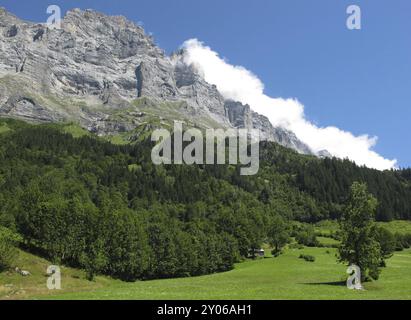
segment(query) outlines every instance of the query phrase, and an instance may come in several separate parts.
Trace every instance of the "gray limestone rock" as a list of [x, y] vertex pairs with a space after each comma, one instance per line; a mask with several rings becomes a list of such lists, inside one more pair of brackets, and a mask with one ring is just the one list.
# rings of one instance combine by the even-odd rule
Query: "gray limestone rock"
[[[0, 8], [0, 115], [20, 118], [31, 121], [74, 121], [81, 124], [84, 128], [102, 135], [128, 131], [143, 123], [147, 112], [149, 116], [157, 116], [160, 121], [173, 116], [206, 126], [222, 127], [253, 128], [261, 129], [263, 139], [274, 141], [303, 153], [312, 154], [311, 150], [291, 132], [279, 127], [273, 127], [268, 119], [250, 110], [249, 106], [233, 101], [226, 101], [215, 85], [207, 83], [195, 67], [184, 63], [183, 49], [168, 57], [156, 46], [151, 36], [147, 35], [141, 27], [120, 16], [108, 16], [95, 11], [74, 9], [67, 12], [61, 24], [61, 29], [51, 29], [44, 23], [35, 23], [22, 20]], [[179, 106], [174, 110], [162, 111], [139, 110], [135, 103], [139, 99], [149, 99], [154, 104], [165, 106]]]

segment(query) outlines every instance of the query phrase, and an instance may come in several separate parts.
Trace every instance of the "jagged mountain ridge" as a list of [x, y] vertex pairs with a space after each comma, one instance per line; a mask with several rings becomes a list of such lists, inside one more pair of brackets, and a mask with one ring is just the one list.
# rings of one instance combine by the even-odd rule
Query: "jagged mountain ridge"
[[[291, 132], [280, 127], [273, 127], [267, 118], [252, 111], [249, 106], [233, 101], [225, 100], [215, 85], [207, 83], [196, 69], [183, 62], [184, 50], [169, 57], [156, 46], [152, 38], [144, 32], [143, 28], [121, 16], [108, 16], [95, 11], [74, 9], [67, 12], [61, 24], [61, 29], [50, 29], [44, 24], [24, 21], [9, 13], [4, 9], [0, 9], [0, 115], [38, 122], [73, 121], [90, 130], [102, 135], [130, 131], [156, 117], [160, 120], [187, 119], [201, 127], [220, 127], [259, 128], [263, 139], [273, 141], [302, 153], [312, 154], [311, 150]], [[157, 104], [163, 107], [156, 109]]]

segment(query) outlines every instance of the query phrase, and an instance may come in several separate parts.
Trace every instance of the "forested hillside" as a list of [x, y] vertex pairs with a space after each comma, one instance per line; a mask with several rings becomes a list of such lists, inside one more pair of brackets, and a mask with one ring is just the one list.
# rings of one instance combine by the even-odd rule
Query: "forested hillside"
[[266, 238], [268, 227], [280, 219], [311, 222], [339, 216], [350, 186], [355, 180], [364, 181], [379, 200], [378, 220], [411, 219], [411, 192], [409, 171], [383, 172], [358, 167], [346, 160], [324, 159], [301, 155], [273, 143], [262, 143], [260, 170], [256, 176], [247, 177], [239, 175], [239, 167], [224, 165], [187, 166], [183, 165], [154, 166], [149, 155], [153, 144], [148, 140], [122, 145], [114, 145], [98, 137], [87, 135], [76, 138], [64, 131], [64, 125], [31, 125], [13, 120], [0, 120], [0, 225], [19, 233], [24, 237], [23, 246], [55, 261], [86, 269], [90, 277], [99, 272], [126, 280], [197, 275], [232, 269], [233, 263], [248, 255], [250, 248], [259, 248]]

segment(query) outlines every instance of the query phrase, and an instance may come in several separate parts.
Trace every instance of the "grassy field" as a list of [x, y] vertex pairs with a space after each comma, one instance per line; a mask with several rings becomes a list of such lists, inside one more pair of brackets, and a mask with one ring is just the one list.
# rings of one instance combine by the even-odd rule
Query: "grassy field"
[[[46, 260], [19, 250], [19, 255], [16, 264], [21, 270], [28, 270], [32, 275], [24, 277], [13, 271], [9, 271], [0, 273], [0, 299], [27, 299], [37, 295], [48, 295], [54, 293], [47, 289], [46, 284], [47, 277], [46, 270], [51, 263]], [[85, 274], [83, 271], [71, 268], [61, 267], [63, 288], [62, 292], [93, 290], [116, 283], [114, 280], [104, 277], [97, 277], [96, 282], [90, 282], [85, 279]]]
[[[336, 250], [331, 248], [306, 248], [302, 249], [287, 249], [284, 254], [276, 258], [267, 258], [244, 262], [237, 264], [234, 270], [228, 272], [191, 278], [169, 279], [146, 281], [138, 281], [134, 283], [127, 283], [103, 277], [97, 277], [96, 281], [90, 282], [84, 279], [84, 274], [80, 271], [68, 268], [62, 268], [62, 291], [49, 291], [46, 287], [46, 278], [45, 271], [48, 262], [28, 254], [22, 253], [21, 267], [29, 266], [33, 276], [25, 278], [14, 273], [0, 274], [0, 298], [7, 299], [270, 299], [411, 299], [411, 249], [396, 253], [388, 262], [388, 267], [383, 270], [380, 280], [364, 284], [366, 289], [360, 292], [348, 290], [345, 286], [345, 265], [337, 264], [335, 257]], [[312, 255], [316, 257], [315, 262], [307, 262], [298, 258], [301, 253]], [[12, 288], [6, 284], [13, 284]]]
[[8, 124], [0, 124], [0, 134], [6, 132], [7, 132], [11, 129], [6, 125]]
[[[269, 248], [265, 248], [267, 256], [263, 259], [250, 260], [237, 264], [234, 270], [228, 272], [191, 278], [167, 279], [127, 283], [101, 276], [91, 282], [86, 280], [84, 272], [76, 269], [62, 267], [62, 290], [52, 291], [46, 288], [46, 269], [50, 262], [20, 250], [17, 265], [22, 269], [30, 270], [32, 276], [23, 277], [12, 271], [0, 273], [0, 299], [240, 299], [244, 300], [249, 299], [411, 299], [411, 249], [395, 253], [383, 271], [379, 280], [365, 284], [365, 290], [360, 292], [348, 290], [345, 286], [345, 266], [336, 262], [336, 248], [330, 248], [339, 242], [329, 237], [338, 230], [338, 225], [332, 221], [323, 221], [315, 226], [316, 230], [321, 236], [316, 237], [324, 248], [286, 249], [283, 255], [276, 258], [270, 257]], [[411, 233], [411, 222], [396, 221], [380, 224], [395, 233]], [[302, 253], [316, 257], [315, 262], [309, 262], [298, 258]]]
[[407, 234], [411, 234], [411, 221], [407, 221], [395, 220], [396, 221], [386, 222], [378, 222], [378, 224], [388, 229], [389, 230], [394, 233]]

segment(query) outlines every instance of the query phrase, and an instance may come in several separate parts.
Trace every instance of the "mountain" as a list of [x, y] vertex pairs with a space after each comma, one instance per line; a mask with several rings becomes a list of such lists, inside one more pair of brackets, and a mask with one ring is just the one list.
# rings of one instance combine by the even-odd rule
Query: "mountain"
[[309, 147], [299, 140], [294, 133], [280, 127], [274, 127], [266, 117], [252, 111], [249, 106], [235, 101], [225, 100], [215, 85], [206, 82], [194, 66], [184, 63], [184, 49], [168, 57], [155, 43], [151, 36], [147, 35], [141, 27], [120, 16], [109, 16], [90, 10], [75, 9], [68, 11], [61, 24], [61, 29], [49, 29], [46, 24], [24, 21], [11, 14], [4, 9], [0, 9], [0, 64], [0, 116], [13, 117], [32, 122], [75, 122], [90, 131], [102, 135], [132, 135], [133, 131], [143, 125], [169, 124], [173, 120], [182, 120], [202, 128], [256, 128], [261, 130], [263, 140], [273, 141], [304, 154], [313, 154]]

